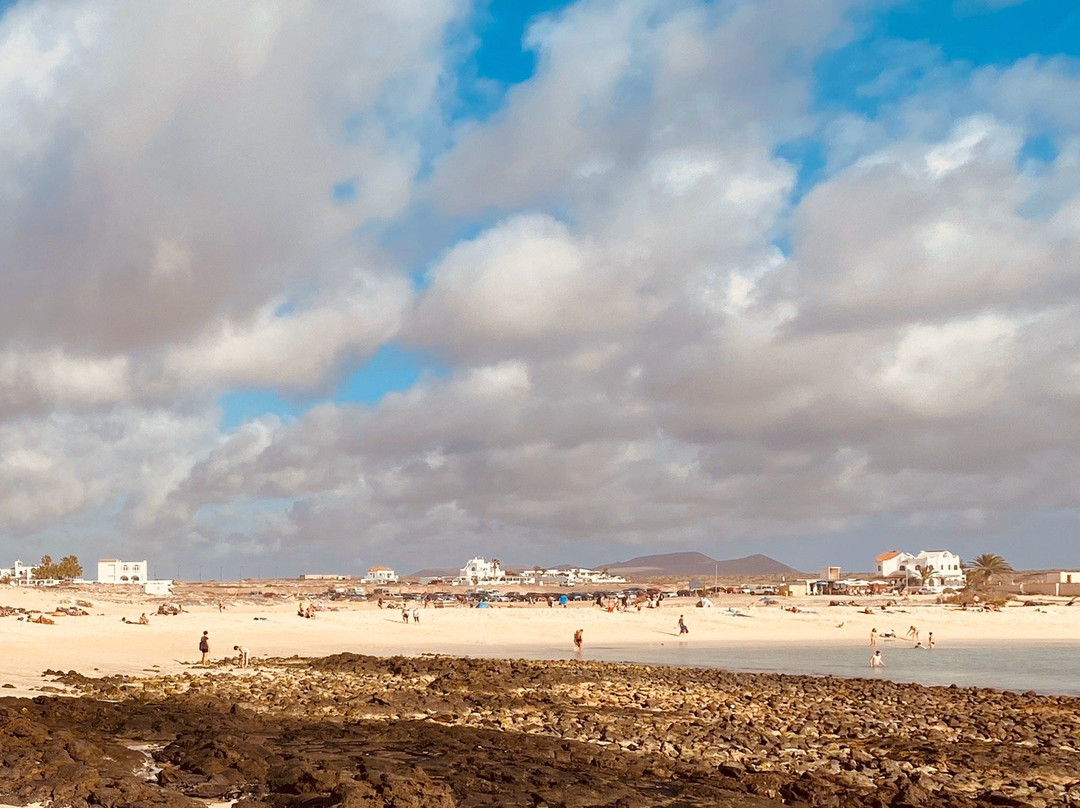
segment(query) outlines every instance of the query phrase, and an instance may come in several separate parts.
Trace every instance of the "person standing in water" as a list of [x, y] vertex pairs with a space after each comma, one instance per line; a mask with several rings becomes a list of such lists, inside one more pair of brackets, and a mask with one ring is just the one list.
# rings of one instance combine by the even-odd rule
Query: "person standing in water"
[[882, 668], [886, 666], [881, 655], [881, 651], [878, 649], [870, 659], [870, 668]]
[[579, 628], [579, 629], [575, 631], [573, 638], [574, 645], [577, 652], [581, 652], [583, 644], [583, 630]]
[[876, 627], [872, 629], [870, 635], [870, 641], [869, 643], [870, 647], [875, 647], [877, 638], [877, 632]]

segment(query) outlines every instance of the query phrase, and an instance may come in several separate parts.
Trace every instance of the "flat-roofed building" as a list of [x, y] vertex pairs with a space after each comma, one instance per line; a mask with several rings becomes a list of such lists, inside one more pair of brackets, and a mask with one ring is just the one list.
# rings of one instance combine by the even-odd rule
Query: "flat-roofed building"
[[97, 579], [99, 583], [116, 584], [144, 584], [149, 578], [147, 560], [137, 561], [128, 561], [112, 558], [106, 558], [98, 560], [98, 570]]

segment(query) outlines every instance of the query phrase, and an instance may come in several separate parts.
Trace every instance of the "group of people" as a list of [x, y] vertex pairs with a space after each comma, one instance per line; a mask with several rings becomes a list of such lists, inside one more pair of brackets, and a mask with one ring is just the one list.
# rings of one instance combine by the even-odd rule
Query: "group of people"
[[[911, 625], [904, 636], [912, 641], [912, 647], [932, 649], [935, 645], [933, 632], [928, 632], [925, 647], [920, 640], [920, 633], [916, 625]], [[875, 650], [869, 662], [871, 668], [883, 668], [885, 664], [880, 650]], [[871, 629], [870, 638], [870, 646], [874, 647], [877, 643], [878, 633], [876, 627]], [[895, 631], [890, 630], [879, 636], [883, 638], [894, 639], [896, 635]]]
[[[209, 664], [209, 655], [210, 649], [208, 631], [204, 630], [198, 644], [199, 651], [201, 652], [201, 659], [199, 664], [205, 666]], [[237, 663], [240, 668], [247, 668], [250, 663], [250, 651], [246, 646], [238, 645], [234, 645], [233, 650], [237, 652]]]
[[[884, 639], [895, 639], [897, 635], [892, 629], [879, 635], [875, 626], [871, 630], [869, 643], [871, 647], [875, 647], [879, 636]], [[915, 625], [911, 625], [904, 636], [912, 641], [913, 647], [919, 648], [924, 646], [920, 640], [920, 633], [918, 629]], [[926, 648], [933, 648], [935, 643], [933, 635], [933, 632], [929, 632], [927, 638]]]

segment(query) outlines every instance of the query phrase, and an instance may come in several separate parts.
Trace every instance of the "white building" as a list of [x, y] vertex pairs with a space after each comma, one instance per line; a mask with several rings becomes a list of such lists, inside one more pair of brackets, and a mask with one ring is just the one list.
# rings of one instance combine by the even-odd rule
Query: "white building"
[[143, 587], [145, 594], [153, 596], [168, 596], [173, 594], [173, 584], [172, 580], [161, 579], [157, 580], [149, 580], [144, 583]]
[[884, 578], [889, 578], [898, 573], [910, 571], [914, 573], [914, 566], [915, 556], [908, 553], [896, 550], [892, 550], [877, 556], [876, 561], [876, 568], [878, 575]]
[[394, 583], [398, 582], [399, 577], [393, 569], [385, 566], [374, 566], [368, 569], [364, 582], [378, 584]]
[[13, 567], [9, 568], [0, 568], [0, 578], [7, 578], [14, 585], [29, 585], [33, 580], [33, 572], [35, 568], [33, 565], [24, 565], [20, 560], [16, 560]]
[[467, 585], [496, 584], [503, 584], [506, 579], [506, 573], [501, 566], [501, 562], [497, 559], [493, 559], [490, 563], [481, 557], [476, 557], [469, 560], [465, 566], [460, 571], [459, 581]]
[[966, 576], [963, 570], [962, 561], [958, 555], [946, 550], [923, 550], [915, 559], [915, 571], [932, 570], [932, 574], [928, 580], [928, 585], [956, 588], [961, 588], [966, 585]]
[[[966, 584], [966, 576], [959, 556], [947, 550], [923, 550], [917, 555], [894, 550], [878, 555], [876, 561], [878, 574], [885, 578], [903, 578], [909, 586], [934, 586], [956, 588], [963, 588]], [[931, 570], [930, 575], [925, 579], [922, 574], [924, 570]]]
[[585, 568], [571, 568], [571, 569], [551, 571], [554, 576], [566, 585], [589, 584], [605, 584], [626, 583], [627, 579], [623, 576], [613, 575], [609, 573]]
[[123, 561], [119, 559], [99, 559], [97, 579], [99, 583], [118, 584], [125, 584], [129, 583], [140, 584], [145, 583], [149, 578], [147, 561]]

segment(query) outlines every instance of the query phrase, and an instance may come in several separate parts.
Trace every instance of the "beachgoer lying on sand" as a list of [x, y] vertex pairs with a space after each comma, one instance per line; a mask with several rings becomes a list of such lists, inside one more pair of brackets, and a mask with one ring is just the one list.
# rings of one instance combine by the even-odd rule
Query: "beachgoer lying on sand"
[[31, 618], [30, 622], [47, 625], [54, 625], [55, 621], [43, 615], [38, 615], [38, 618]]

